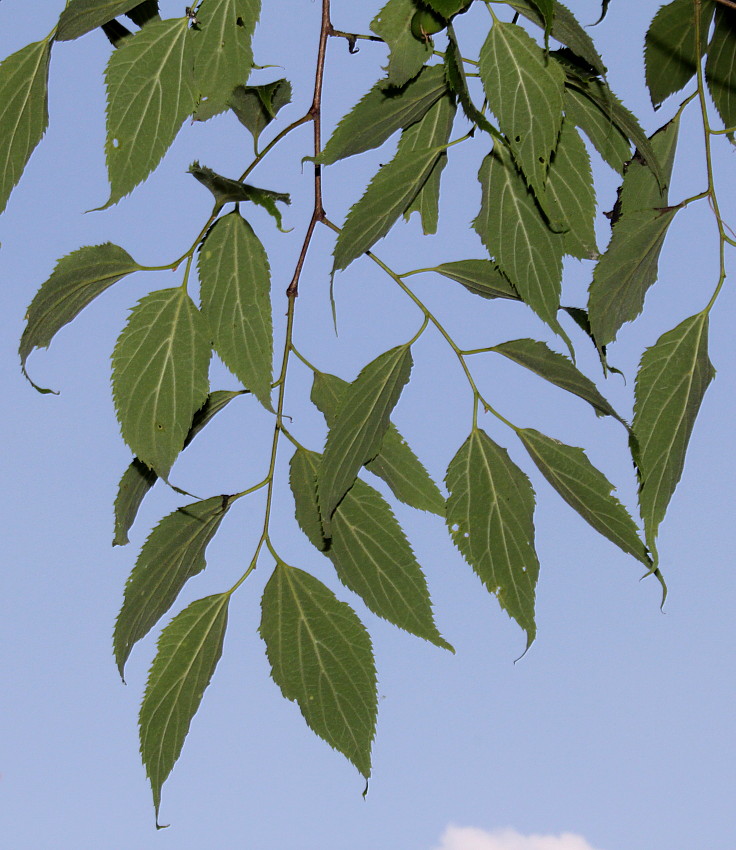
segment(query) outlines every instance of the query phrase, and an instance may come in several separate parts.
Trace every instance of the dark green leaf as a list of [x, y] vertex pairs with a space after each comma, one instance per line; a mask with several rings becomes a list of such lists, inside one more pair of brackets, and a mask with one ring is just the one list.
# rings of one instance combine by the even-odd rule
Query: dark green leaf
[[270, 294], [270, 272], [267, 254], [251, 227], [235, 210], [218, 220], [210, 230], [200, 249], [198, 265], [202, 311], [213, 334], [215, 349], [226, 365], [247, 388], [270, 410], [273, 350], [273, 333]]
[[39, 41], [28, 45], [0, 62], [0, 137], [3, 141], [0, 156], [0, 214], [4, 210], [11, 192], [18, 182], [33, 151], [41, 139], [48, 125], [48, 77], [51, 42]]
[[448, 86], [456, 97], [466, 117], [474, 124], [494, 137], [499, 137], [499, 133], [490, 123], [483, 113], [478, 109], [472, 100], [468, 87], [462, 59], [453, 28], [451, 25], [448, 29], [448, 45], [444, 59]]
[[217, 531], [230, 505], [229, 496], [216, 496], [178, 509], [162, 519], [146, 540], [126, 584], [123, 604], [116, 621], [113, 641], [115, 658], [121, 677], [124, 673], [124, 667], [134, 645], [147, 634], [170, 608], [187, 581], [206, 568], [205, 549]]
[[623, 173], [625, 163], [631, 159], [631, 146], [627, 136], [617, 127], [610, 114], [601, 109], [596, 102], [580, 91], [573, 88], [567, 88], [565, 94], [565, 110], [566, 118], [582, 130], [587, 136], [603, 159], [618, 173]]
[[539, 565], [534, 546], [534, 493], [527, 477], [510, 459], [506, 450], [496, 444], [482, 430], [474, 429], [448, 466], [446, 482], [450, 495], [447, 501], [447, 523], [454, 543], [490, 592], [496, 595], [501, 606], [526, 632], [528, 649], [536, 634], [534, 607]]
[[425, 0], [426, 5], [432, 9], [445, 19], [448, 19], [460, 12], [468, 5], [468, 0]]
[[229, 594], [219, 594], [195, 601], [172, 620], [162, 633], [158, 643], [157, 654], [151, 667], [139, 717], [141, 754], [152, 789], [157, 822], [161, 798], [161, 788], [179, 756], [193, 717], [196, 713], [221, 655], [227, 622]]
[[328, 547], [329, 543], [324, 536], [317, 494], [317, 478], [322, 457], [320, 454], [306, 450], [302, 448], [297, 448], [290, 462], [290, 485], [295, 502], [295, 514], [298, 524], [309, 540], [318, 550], [325, 551]]
[[599, 470], [592, 465], [582, 449], [569, 446], [548, 437], [533, 429], [521, 429], [517, 433], [532, 459], [547, 480], [567, 503], [583, 517], [594, 529], [648, 567], [652, 564], [633, 520], [628, 512], [613, 494], [613, 486]]
[[281, 79], [271, 83], [258, 86], [237, 86], [229, 97], [228, 104], [240, 122], [252, 133], [253, 137], [257, 141], [261, 133], [276, 116], [279, 110], [291, 102], [292, 88], [288, 80]]
[[[715, 26], [709, 47], [705, 70], [706, 79], [711, 96], [725, 127], [730, 128], [736, 127], [736, 10], [718, 5], [715, 16]], [[730, 132], [727, 137], [734, 143], [734, 133]]]
[[93, 30], [120, 15], [130, 11], [139, 4], [141, 0], [70, 0], [60, 15], [55, 34], [55, 39], [61, 41], [73, 40]]
[[370, 29], [387, 43], [390, 53], [387, 68], [387, 78], [378, 85], [385, 87], [402, 87], [419, 73], [423, 65], [432, 56], [432, 46], [430, 41], [423, 41], [414, 37], [411, 31], [411, 22], [419, 7], [413, 0], [388, 0], [377, 16], [371, 21]]
[[399, 346], [382, 354], [366, 366], [346, 390], [335, 422], [328, 435], [319, 476], [319, 501], [326, 537], [331, 536], [329, 524], [335, 509], [353, 483], [361, 466], [378, 454], [389, 424], [389, 418], [410, 375], [412, 360], [410, 347]]
[[125, 13], [128, 18], [134, 22], [137, 26], [141, 27], [152, 21], [160, 19], [158, 0], [143, 0], [129, 11]]
[[433, 268], [432, 270], [461, 284], [469, 291], [485, 298], [503, 298], [515, 300], [519, 300], [519, 296], [513, 286], [503, 274], [497, 265], [489, 260], [471, 259], [446, 263]]
[[708, 355], [708, 313], [699, 313], [660, 337], [656, 344], [644, 353], [637, 376], [633, 428], [638, 446], [637, 459], [640, 475], [639, 500], [649, 548], [653, 551], [659, 525], [664, 517], [671, 497], [681, 476], [688, 442], [705, 392], [715, 373]]
[[211, 350], [206, 322], [184, 290], [178, 287], [154, 292], [144, 297], [132, 311], [128, 323], [118, 339], [113, 355], [113, 395], [123, 437], [138, 458], [166, 479], [173, 463], [183, 446], [195, 413], [205, 403], [208, 393], [208, 369]]
[[307, 573], [280, 563], [267, 584], [263, 595], [260, 633], [265, 642], [273, 677], [286, 699], [296, 701], [308, 725], [331, 746], [346, 756], [367, 779], [371, 768], [371, 749], [377, 714], [376, 674], [370, 637], [355, 613], [346, 603], [340, 602], [326, 586]]

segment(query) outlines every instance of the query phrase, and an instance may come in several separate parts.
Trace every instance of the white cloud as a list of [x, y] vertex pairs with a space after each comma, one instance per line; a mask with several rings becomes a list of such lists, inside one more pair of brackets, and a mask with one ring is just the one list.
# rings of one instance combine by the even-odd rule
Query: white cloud
[[563, 833], [559, 835], [543, 835], [539, 834], [523, 835], [512, 829], [506, 829], [489, 832], [477, 828], [449, 826], [444, 833], [441, 843], [435, 850], [596, 850], [581, 836], [570, 833]]

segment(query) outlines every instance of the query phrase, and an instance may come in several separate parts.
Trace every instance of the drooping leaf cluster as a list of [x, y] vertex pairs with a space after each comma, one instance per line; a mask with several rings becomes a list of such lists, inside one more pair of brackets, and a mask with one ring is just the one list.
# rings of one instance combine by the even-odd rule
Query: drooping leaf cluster
[[[486, 5], [472, 0], [389, 0], [374, 14], [370, 35], [349, 35], [385, 42], [380, 77], [314, 149], [303, 153], [315, 166], [315, 208], [287, 296], [274, 295], [268, 251], [249, 220], [250, 203], [266, 208], [280, 229], [288, 193], [245, 182], [274, 146], [297, 127], [319, 119], [326, 41], [341, 34], [323, 22], [314, 98], [301, 119], [283, 127], [278, 113], [292, 98], [288, 79], [252, 86], [253, 38], [262, 12], [259, 0], [204, 0], [182, 17], [162, 19], [157, 1], [70, 0], [49, 36], [24, 48], [0, 63], [0, 212], [48, 125], [47, 88], [52, 46], [102, 29], [111, 45], [105, 80], [107, 97], [105, 153], [111, 190], [103, 209], [121, 201], [154, 171], [188, 118], [203, 122], [230, 110], [253, 139], [254, 156], [239, 178], [226, 177], [195, 161], [189, 171], [214, 196], [213, 212], [183, 255], [164, 268], [184, 268], [178, 285], [149, 292], [132, 308], [112, 354], [112, 392], [122, 435], [133, 455], [115, 498], [115, 544], [125, 545], [141, 503], [159, 478], [168, 483], [179, 453], [236, 397], [250, 393], [261, 403], [254, 418], [274, 430], [266, 479], [245, 483], [242, 492], [194, 500], [163, 518], [145, 542], [129, 578], [114, 633], [114, 655], [121, 674], [132, 649], [170, 611], [188, 580], [204, 570], [206, 548], [231, 510], [253, 493], [266, 492], [265, 529], [242, 577], [233, 587], [194, 602], [174, 616], [161, 632], [140, 712], [141, 751], [156, 805], [222, 652], [230, 597], [260, 564], [274, 568], [263, 593], [260, 631], [274, 680], [286, 698], [297, 703], [308, 725], [368, 777], [377, 712], [376, 673], [370, 638], [356, 611], [321, 580], [282, 559], [269, 517], [274, 488], [286, 486], [275, 460], [278, 445], [292, 445], [288, 482], [305, 539], [332, 564], [335, 578], [377, 616], [442, 648], [453, 649], [436, 626], [427, 580], [388, 498], [443, 518], [460, 554], [532, 644], [536, 633], [535, 598], [540, 565], [535, 549], [535, 481], [541, 475], [589, 525], [663, 581], [656, 549], [656, 536], [682, 472], [687, 445], [713, 369], [708, 356], [708, 318], [726, 271], [707, 305], [646, 348], [636, 377], [633, 420], [615, 410], [597, 384], [575, 365], [576, 344], [595, 344], [604, 377], [612, 371], [607, 354], [622, 328], [642, 312], [672, 220], [696, 198], [675, 201], [668, 195], [681, 119], [689, 103], [714, 141], [706, 107], [709, 94], [731, 142], [736, 122], [736, 11], [714, 0], [674, 0], [657, 11], [645, 38], [646, 79], [654, 108], [690, 85], [682, 104], [651, 138], [608, 85], [605, 65], [590, 35], [559, 0], [514, 0]], [[508, 420], [478, 391], [466, 353], [409, 287], [406, 279], [420, 272], [432, 272], [472, 293], [492, 324], [496, 298], [530, 309], [559, 343], [519, 338], [488, 345], [484, 356], [500, 355], [619, 423], [638, 475], [640, 526], [581, 448]], [[335, 230], [332, 277], [355, 262], [375, 263], [421, 310], [425, 319], [415, 335], [374, 358], [350, 381], [312, 366], [296, 345], [298, 279], [316, 226]], [[390, 419], [412, 374], [416, 339], [434, 330], [444, 337], [468, 380], [468, 437], [449, 450], [444, 493]], [[20, 347], [21, 366], [108, 287], [147, 269], [116, 244], [81, 247], [62, 258], [29, 305]], [[471, 217], [481, 257], [449, 257], [435, 267], [398, 275], [372, 252], [378, 242], [417, 211], [424, 234], [437, 234], [444, 205], [454, 202], [442, 185], [443, 169], [454, 156], [476, 169], [480, 200]], [[384, 145], [396, 139], [394, 151], [360, 192], [340, 227], [329, 218], [321, 195], [333, 164]], [[311, 401], [326, 419], [324, 446], [305, 446], [299, 440], [299, 422], [283, 415], [292, 361], [298, 356], [312, 371]], [[621, 178], [607, 245], [598, 245], [592, 151]], [[567, 256], [591, 264], [587, 304], [561, 306], [563, 262]], [[528, 455], [526, 471], [478, 423], [480, 410], [490, 413]], [[235, 390], [210, 390], [209, 375], [214, 352], [238, 383]], [[476, 58], [462, 52], [465, 20], [488, 29]], [[273, 309], [288, 316], [282, 359], [274, 365]], [[720, 219], [711, 169], [705, 197], [715, 211], [721, 247], [732, 243]], [[383, 493], [367, 482], [365, 473], [382, 480]]]

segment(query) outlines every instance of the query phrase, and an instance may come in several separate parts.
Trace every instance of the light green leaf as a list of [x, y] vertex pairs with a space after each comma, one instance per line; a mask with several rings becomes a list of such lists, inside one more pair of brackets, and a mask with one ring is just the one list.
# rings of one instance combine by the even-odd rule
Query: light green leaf
[[[444, 517], [444, 498], [428, 473], [393, 423], [390, 421], [378, 454], [365, 464], [365, 468], [385, 481], [399, 500], [417, 509], [429, 511]], [[349, 383], [336, 376], [315, 371], [310, 399], [324, 415], [329, 429], [334, 426]]]
[[61, 41], [73, 40], [99, 27], [118, 16], [128, 12], [139, 4], [142, 0], [70, 0], [60, 15], [55, 34], [55, 39]]
[[260, 633], [265, 643], [273, 677], [286, 699], [296, 701], [307, 723], [313, 731], [346, 757], [367, 779], [371, 768], [371, 750], [377, 714], [376, 674], [370, 637], [355, 613], [346, 603], [340, 602], [328, 588], [308, 573], [279, 562], [263, 594]]
[[495, 443], [482, 430], [474, 429], [448, 466], [446, 482], [450, 495], [447, 502], [447, 523], [454, 543], [490, 592], [496, 595], [501, 606], [526, 632], [528, 649], [536, 634], [534, 607], [539, 565], [534, 546], [534, 493], [527, 477], [510, 459], [506, 450]]
[[0, 156], [0, 214], [4, 210], [11, 192], [18, 182], [33, 151], [41, 139], [48, 125], [48, 78], [51, 42], [39, 41], [28, 45], [0, 62], [0, 137], [3, 141]]
[[261, 0], [205, 0], [197, 10], [198, 25], [194, 37], [194, 69], [196, 84], [200, 97], [210, 110], [227, 108], [230, 95], [236, 87], [247, 82], [253, 64], [252, 39], [260, 13]]
[[193, 717], [196, 713], [221, 655], [227, 622], [229, 594], [224, 593], [211, 596], [195, 601], [173, 619], [163, 631], [158, 642], [157, 654], [151, 667], [139, 717], [141, 754], [152, 789], [157, 822], [161, 798], [161, 789], [179, 756]]
[[170, 608], [187, 581], [206, 568], [205, 553], [207, 546], [217, 531], [230, 505], [229, 497], [223, 495], [190, 504], [176, 510], [161, 520], [146, 540], [126, 584], [123, 604], [116, 620], [113, 642], [115, 658], [121, 677], [124, 673], [124, 667], [134, 645], [147, 634]]
[[398, 150], [394, 158], [387, 164], [381, 167], [370, 183], [361, 199], [351, 207], [335, 245], [333, 271], [344, 269], [354, 260], [370, 249], [376, 242], [387, 234], [395, 222], [410, 206], [438, 164], [443, 151], [437, 148], [414, 150], [404, 148]]
[[210, 230], [200, 249], [198, 262], [202, 311], [214, 336], [214, 348], [227, 366], [267, 409], [271, 410], [271, 393], [273, 350], [273, 333], [270, 294], [270, 272], [267, 254], [248, 222], [235, 211], [218, 220]]
[[187, 116], [196, 108], [197, 98], [194, 88], [192, 38], [187, 18], [152, 22], [122, 43], [119, 49], [112, 52], [106, 71], [107, 101], [107, 134], [105, 148], [111, 191], [106, 207], [115, 203], [130, 192], [154, 170], [174, 140]]
[[389, 418], [410, 375], [412, 364], [411, 352], [409, 346], [399, 346], [380, 355], [365, 367], [345, 391], [334, 425], [329, 430], [319, 477], [319, 502], [326, 537], [331, 537], [330, 520], [335, 509], [353, 483], [361, 466], [376, 456], [380, 450], [389, 424]]
[[649, 548], [653, 551], [659, 525], [664, 517], [671, 497], [681, 477], [687, 446], [704, 394], [715, 373], [708, 355], [708, 313], [701, 313], [687, 319], [663, 336], [643, 354], [636, 382], [633, 428], [637, 444], [636, 458], [640, 474], [639, 500]]
[[590, 140], [605, 162], [621, 175], [624, 170], [624, 164], [631, 159], [631, 146], [627, 136], [616, 126], [610, 114], [602, 110], [596, 102], [580, 91], [569, 87], [565, 91], [565, 114], [567, 119], [581, 129]]
[[292, 89], [290, 82], [285, 79], [280, 79], [271, 83], [258, 86], [237, 86], [230, 95], [228, 104], [240, 122], [252, 133], [253, 137], [257, 141], [261, 133], [275, 118], [278, 112], [291, 101]]
[[418, 5], [412, 0], [389, 0], [370, 24], [371, 31], [384, 40], [389, 47], [389, 61], [386, 68], [387, 78], [379, 84], [383, 87], [402, 87], [419, 73], [423, 65], [432, 56], [432, 44], [428, 41], [424, 42], [414, 37], [411, 31], [411, 22], [418, 9]]
[[548, 59], [529, 35], [520, 26], [495, 21], [480, 52], [479, 70], [488, 102], [509, 142], [515, 159], [538, 199], [544, 198], [550, 158], [557, 144], [562, 118], [564, 75], [558, 64]]
[[487, 299], [500, 298], [519, 300], [519, 296], [513, 286], [503, 274], [497, 264], [493, 263], [489, 260], [474, 259], [446, 263], [433, 268], [432, 270], [461, 284], [469, 291]]
[[552, 350], [543, 342], [530, 339], [519, 339], [496, 345], [491, 350], [501, 354], [539, 375], [555, 385], [575, 395], [589, 403], [599, 416], [610, 415], [629, 428], [626, 423], [600, 393], [594, 383], [582, 373], [575, 366], [567, 357]]
[[424, 68], [416, 78], [401, 89], [384, 89], [382, 80], [375, 84], [370, 90], [339, 123], [316, 161], [327, 166], [341, 159], [379, 147], [399, 129], [404, 129], [422, 118], [434, 103], [446, 93], [447, 89], [442, 65]]
[[645, 38], [645, 58], [646, 80], [655, 109], [670, 95], [682, 89], [695, 74], [697, 65], [705, 52], [714, 6], [709, 0], [702, 1], [700, 49], [696, 48], [695, 31], [695, 6], [692, 0], [674, 0], [659, 9], [652, 21]]
[[26, 326], [21, 337], [19, 352], [23, 373], [27, 376], [25, 367], [27, 358], [34, 349], [48, 347], [55, 334], [65, 325], [72, 321], [92, 300], [125, 276], [141, 268], [125, 250], [111, 243], [96, 246], [86, 246], [60, 259], [51, 275], [42, 285], [34, 297], [26, 313]]
[[590, 462], [582, 449], [569, 446], [548, 437], [533, 429], [520, 429], [517, 434], [542, 474], [563, 499], [575, 510], [597, 531], [649, 568], [651, 564], [646, 548], [640, 539], [636, 525], [628, 512], [613, 494], [613, 486], [601, 472]]
[[112, 379], [114, 400], [123, 438], [138, 458], [166, 479], [173, 463], [183, 446], [195, 413], [204, 403], [208, 394], [208, 368], [211, 351], [206, 322], [185, 292], [178, 287], [153, 292], [142, 299], [132, 311], [129, 319], [117, 342], [112, 359], [113, 370]]
[[[736, 13], [734, 9], [718, 5], [715, 16], [715, 26], [709, 47], [705, 70], [705, 74], [708, 88], [719, 115], [724, 123], [725, 128], [736, 128]], [[728, 137], [733, 144], [735, 141], [734, 132], [729, 132]]]

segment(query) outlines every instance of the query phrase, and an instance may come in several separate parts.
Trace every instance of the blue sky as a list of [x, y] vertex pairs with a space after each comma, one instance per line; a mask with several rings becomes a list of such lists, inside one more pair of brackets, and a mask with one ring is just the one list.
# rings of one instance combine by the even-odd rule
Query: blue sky
[[[354, 605], [372, 633], [379, 674], [379, 722], [369, 794], [353, 767], [310, 732], [270, 679], [258, 625], [260, 596], [271, 567], [266, 558], [234, 601], [224, 655], [164, 793], [162, 820], [172, 828], [156, 833], [148, 786], [137, 750], [136, 715], [154, 643], [150, 637], [134, 650], [124, 687], [112, 661], [110, 636], [126, 576], [151, 525], [182, 502], [158, 485], [144, 505], [128, 547], [112, 549], [112, 500], [130, 454], [119, 436], [109, 391], [109, 355], [131, 305], [148, 291], [179, 283], [171, 272], [131, 277], [105, 294], [28, 364], [33, 377], [61, 394], [41, 397], [21, 376], [16, 352], [26, 306], [58, 258], [81, 246], [112, 240], [143, 263], [162, 264], [181, 253], [210, 211], [208, 195], [185, 171], [194, 158], [225, 174], [238, 174], [249, 158], [249, 138], [229, 117], [184, 129], [154, 177], [108, 212], [82, 214], [106, 200], [102, 74], [109, 47], [99, 31], [53, 50], [49, 130], [0, 221], [0, 384], [6, 412], [2, 418], [4, 539], [0, 602], [0, 711], [0, 826], [4, 845], [15, 850], [254, 848], [334, 850], [728, 850], [733, 847], [733, 623], [736, 471], [732, 446], [736, 365], [732, 324], [736, 301], [728, 284], [712, 317], [711, 358], [719, 374], [706, 395], [682, 479], [661, 532], [660, 553], [670, 592], [663, 614], [655, 582], [640, 582], [638, 565], [595, 534], [533, 473], [520, 448], [491, 422], [482, 422], [532, 476], [538, 495], [536, 530], [542, 570], [538, 591], [538, 641], [521, 661], [524, 638], [452, 547], [441, 521], [397, 507], [430, 584], [440, 629], [456, 648], [455, 657], [379, 621], [342, 590], [294, 524], [290, 493], [281, 486], [275, 507], [278, 544], [289, 562], [313, 572]], [[335, 280], [340, 334], [332, 332], [328, 296], [330, 233], [318, 231], [298, 300], [296, 343], [317, 365], [350, 380], [369, 359], [414, 334], [418, 316], [367, 260], [357, 261]], [[610, 360], [627, 374], [628, 386], [614, 377], [604, 390], [626, 416], [641, 350], [706, 303], [717, 279], [713, 218], [703, 204], [676, 217], [665, 245], [659, 282], [647, 298], [648, 315], [623, 330]], [[634, 505], [622, 429], [507, 363], [477, 360], [482, 386], [510, 419], [585, 448]], [[427, 334], [417, 346], [415, 373], [394, 419], [438, 481], [470, 428], [470, 398], [440, 340]], [[198, 495], [240, 490], [261, 473], [271, 422], [246, 398], [223, 413], [177, 462], [175, 481]], [[441, 232], [423, 241], [416, 221], [398, 227], [375, 251], [400, 270], [483, 254], [466, 224], [477, 213], [476, 165], [487, 143], [475, 140], [444, 172]], [[277, 331], [283, 326], [281, 294], [290, 277], [309, 213], [310, 171], [299, 166], [312, 141], [304, 127], [253, 175], [253, 183], [295, 194], [284, 224], [295, 232], [281, 235], [259, 210], [251, 222], [272, 253]], [[597, 34], [613, 86], [652, 132], [674, 112], [676, 96], [655, 115], [643, 86], [641, 41], [649, 5], [615, 0]], [[409, 279], [468, 348], [546, 332], [516, 305], [481, 303], [428, 275]], [[296, 90], [290, 120], [309, 102], [319, 3], [283, 0], [256, 36], [256, 62], [284, 66]], [[182, 603], [221, 590], [242, 573], [260, 529], [262, 503], [239, 502], [208, 551], [208, 569], [184, 590]], [[324, 119], [329, 128], [378, 77], [382, 47], [365, 43], [355, 57], [336, 39], [329, 50]], [[0, 6], [0, 56], [47, 34], [64, 4], [59, 0], [5, 0]], [[327, 214], [339, 223], [387, 152], [381, 150], [326, 169]], [[705, 188], [702, 143], [693, 112], [683, 129], [670, 197], [685, 197]], [[290, 410], [304, 440], [319, 449], [325, 431], [298, 384], [308, 374], [296, 364]], [[365, 33], [378, 5], [334, 0], [334, 25]], [[732, 152], [724, 141], [717, 158], [724, 215], [736, 226]], [[591, 266], [573, 261], [566, 273], [565, 303], [583, 304]], [[596, 158], [600, 210], [611, 209], [615, 190], [612, 173]], [[586, 25], [598, 16], [598, 3], [569, 3]], [[478, 8], [464, 22], [469, 46], [485, 12]], [[594, 357], [581, 340], [580, 366], [596, 377]], [[236, 386], [222, 367], [213, 375], [213, 388]], [[164, 15], [181, 14], [180, 4], [163, 0]], [[281, 72], [271, 68], [253, 79], [266, 82]]]

